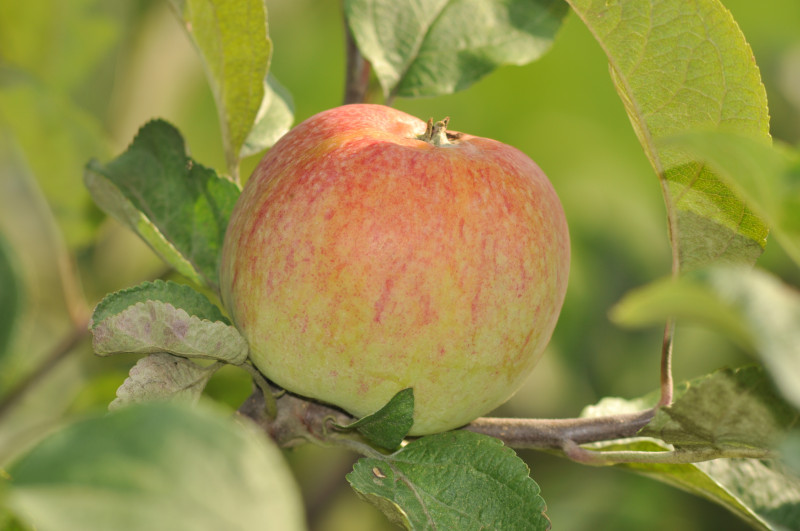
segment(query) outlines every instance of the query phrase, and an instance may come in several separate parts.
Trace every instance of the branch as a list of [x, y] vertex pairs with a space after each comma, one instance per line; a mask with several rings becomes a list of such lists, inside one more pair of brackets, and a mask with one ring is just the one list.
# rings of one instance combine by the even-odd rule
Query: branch
[[[487, 435], [500, 439], [508, 446], [517, 449], [563, 449], [568, 442], [579, 444], [632, 437], [653, 418], [655, 409], [641, 412], [593, 418], [549, 419], [479, 418], [463, 428], [470, 431]], [[250, 418], [282, 447], [291, 447], [308, 442], [323, 444], [332, 442], [327, 429], [331, 420], [342, 425], [354, 422], [355, 418], [335, 408], [298, 397], [287, 392], [276, 397], [277, 413], [274, 417], [270, 415], [260, 388], [256, 387], [253, 393], [238, 410], [238, 414]], [[274, 394], [279, 392], [279, 388], [273, 388]]]
[[667, 406], [672, 403], [674, 387], [672, 373], [672, 349], [675, 326], [675, 319], [669, 318], [666, 323], [662, 342], [661, 363], [660, 400], [657, 406]]
[[276, 412], [274, 416], [270, 414], [261, 387], [254, 385], [254, 391], [238, 410], [237, 414], [248, 418], [253, 421], [271, 437], [281, 447], [294, 447], [309, 442], [325, 443], [327, 436], [327, 427], [330, 420], [343, 425], [352, 423], [355, 419], [349, 415], [331, 407], [295, 396], [276, 387], [271, 387], [276, 405]]
[[362, 55], [355, 41], [353, 34], [345, 19], [346, 53], [346, 74], [344, 98], [344, 104], [358, 103], [362, 103], [366, 101], [370, 75], [370, 64]]
[[517, 449], [562, 449], [567, 441], [580, 444], [632, 437], [653, 418], [655, 410], [647, 410], [641, 412], [600, 417], [559, 419], [529, 419], [484, 417], [475, 420], [463, 429], [501, 439], [507, 446]]

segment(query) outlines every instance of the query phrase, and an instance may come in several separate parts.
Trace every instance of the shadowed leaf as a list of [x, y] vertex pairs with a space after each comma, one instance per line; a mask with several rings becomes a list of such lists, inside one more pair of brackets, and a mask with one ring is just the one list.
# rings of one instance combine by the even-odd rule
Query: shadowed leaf
[[373, 458], [360, 459], [347, 479], [359, 495], [382, 510], [391, 520], [410, 529], [474, 529], [539, 530], [549, 529], [550, 523], [544, 513], [546, 508], [538, 486], [529, 476], [528, 466], [512, 451], [495, 438], [464, 431], [456, 431], [422, 437], [383, 459]]
[[400, 391], [383, 407], [378, 411], [346, 426], [336, 426], [342, 429], [355, 429], [372, 443], [389, 450], [394, 450], [398, 448], [413, 425], [414, 398], [413, 389], [409, 388]]
[[229, 217], [240, 192], [238, 186], [226, 179], [218, 177], [215, 172], [196, 163], [188, 157], [183, 139], [176, 129], [164, 121], [156, 120], [144, 125], [126, 152], [107, 164], [91, 161], [87, 166], [84, 178], [94, 200], [100, 207], [139, 234], [150, 247], [179, 272], [194, 281], [216, 289], [218, 284], [218, 262], [222, 244]]

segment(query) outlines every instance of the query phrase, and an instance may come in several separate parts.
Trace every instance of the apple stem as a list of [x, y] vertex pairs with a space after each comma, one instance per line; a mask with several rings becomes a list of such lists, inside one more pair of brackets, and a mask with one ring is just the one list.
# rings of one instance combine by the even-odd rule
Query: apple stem
[[433, 118], [428, 119], [425, 133], [418, 138], [435, 146], [451, 145], [451, 143], [447, 135], [447, 127], [450, 117], [446, 117], [442, 120], [434, 123]]

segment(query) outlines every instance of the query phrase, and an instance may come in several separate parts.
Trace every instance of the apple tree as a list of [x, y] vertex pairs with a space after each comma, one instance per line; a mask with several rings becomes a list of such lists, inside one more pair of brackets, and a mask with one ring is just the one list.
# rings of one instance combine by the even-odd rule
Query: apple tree
[[[797, 149], [800, 97], [798, 53], [782, 54], [783, 92], [770, 93], [772, 62], [761, 69], [741, 27], [722, 0], [349, 0], [317, 6], [255, 0], [173, 0], [110, 6], [94, 0], [41, 1], [0, 5], [0, 520], [4, 530], [327, 529], [314, 515], [345, 483], [362, 508], [343, 519], [346, 530], [395, 525], [409, 529], [544, 529], [587, 525], [564, 507], [577, 505], [559, 474], [591, 484], [608, 469], [632, 475], [645, 490], [659, 482], [681, 490], [746, 528], [800, 530], [800, 153]], [[511, 205], [506, 174], [491, 174], [483, 218], [466, 228], [497, 239], [478, 252], [479, 239], [435, 239], [464, 232], [463, 219], [409, 188], [367, 188], [374, 174], [436, 181], [440, 168], [418, 169], [418, 159], [366, 156], [347, 167], [349, 120], [414, 120], [392, 106], [422, 117], [407, 149], [447, 150], [480, 135], [475, 150], [502, 147], [502, 165], [517, 156], [536, 159], [537, 190], [555, 190], [544, 209], [528, 216], [519, 233], [498, 229], [531, 204]], [[346, 298], [368, 282], [378, 250], [360, 253], [358, 242], [382, 238], [383, 230], [412, 231], [404, 254], [389, 240], [385, 267], [412, 274], [421, 295], [398, 302], [398, 335], [364, 335], [358, 315], [380, 322], [381, 296]], [[272, 282], [275, 267], [320, 258], [299, 282], [269, 293], [247, 282]], [[328, 211], [280, 212], [324, 194], [308, 175], [329, 172], [349, 187], [325, 195]], [[347, 253], [333, 261], [330, 248], [302, 249], [304, 238], [354, 227]], [[469, 328], [469, 319], [492, 288], [490, 301], [501, 315], [489, 328]], [[424, 268], [430, 255], [471, 273], [451, 283]], [[479, 358], [457, 339], [478, 336], [505, 346]], [[678, 526], [653, 500], [639, 526]], [[773, 8], [775, 34], [796, 34], [800, 22]], [[536, 246], [520, 263], [542, 260], [517, 281], [507, 263]], [[433, 306], [438, 328], [409, 326], [424, 305]], [[514, 348], [536, 359], [554, 333], [543, 362], [506, 363]], [[449, 179], [474, 179], [477, 154]], [[570, 285], [566, 285], [568, 238], [560, 233], [562, 211], [572, 244]], [[254, 247], [255, 217], [274, 219]], [[440, 223], [428, 231], [409, 221], [430, 214]], [[415, 353], [429, 347], [443, 353], [455, 351], [443, 362]], [[387, 151], [388, 133], [372, 131], [370, 141]], [[611, 517], [593, 528], [636, 528]], [[163, 117], [150, 110], [182, 107], [191, 110]], [[557, 328], [530, 323], [556, 317], [565, 302]], [[581, 80], [600, 77], [599, 98]], [[203, 83], [158, 83], [191, 78], [200, 71]], [[372, 104], [322, 114], [342, 104]], [[373, 284], [392, 290], [391, 279], [380, 277]]]

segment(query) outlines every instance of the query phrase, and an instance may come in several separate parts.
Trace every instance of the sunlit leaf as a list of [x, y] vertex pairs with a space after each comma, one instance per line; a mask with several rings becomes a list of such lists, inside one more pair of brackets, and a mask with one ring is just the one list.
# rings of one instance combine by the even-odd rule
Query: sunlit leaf
[[195, 404], [199, 399], [203, 390], [211, 377], [223, 364], [217, 363], [204, 367], [184, 358], [165, 353], [155, 353], [141, 359], [131, 368], [129, 376], [117, 390], [116, 399], [109, 405], [109, 409], [113, 410], [136, 403], [157, 400], [175, 400]]
[[784, 146], [770, 144], [760, 139], [724, 132], [694, 132], [666, 139], [664, 144], [685, 150], [697, 159], [705, 162], [746, 200], [749, 206], [768, 222], [775, 237], [797, 264], [800, 264], [800, 154]]
[[344, 4], [345, 14], [359, 48], [372, 65], [387, 96], [415, 97], [448, 94], [466, 88], [501, 65], [522, 65], [537, 59], [549, 48], [567, 10], [567, 6], [559, 0], [430, 0], [346, 0]]
[[635, 131], [661, 182], [666, 200], [675, 267], [685, 271], [717, 262], [753, 263], [761, 253], [766, 242], [767, 229], [763, 220], [752, 212], [730, 187], [710, 170], [679, 149], [663, 145], [660, 140], [674, 134], [695, 129], [732, 131], [767, 139], [769, 126], [766, 96], [752, 52], [730, 14], [719, 0], [621, 0], [606, 2], [591, 0], [567, 0], [607, 54], [612, 77]]
[[294, 119], [294, 104], [290, 93], [272, 75], [268, 75], [265, 85], [264, 98], [255, 123], [241, 150], [241, 157], [250, 156], [272, 146], [284, 134], [290, 129]]
[[494, 438], [465, 431], [457, 431], [422, 437], [384, 459], [372, 458], [360, 459], [347, 479], [359, 495], [378, 507], [393, 521], [410, 529], [474, 529], [539, 530], [549, 529], [550, 523], [544, 513], [546, 509], [539, 487], [529, 476], [529, 469], [513, 451]]
[[188, 157], [183, 139], [176, 129], [164, 121], [155, 120], [142, 127], [128, 150], [107, 164], [91, 161], [85, 172], [85, 182], [97, 204], [137, 233], [169, 264], [182, 274], [195, 281], [216, 288], [218, 283], [218, 261], [229, 217], [240, 192], [238, 186]]
[[221, 125], [226, 157], [229, 170], [236, 172], [242, 148], [256, 121], [265, 93], [265, 81], [269, 69], [272, 47], [268, 34], [266, 5], [263, 0], [243, 0], [235, 2], [223, 0], [172, 0], [173, 5], [185, 28], [200, 53], [216, 102]]
[[230, 529], [277, 529], [291, 531], [305, 529], [301, 499], [289, 469], [277, 447], [266, 437], [224, 413], [163, 403], [150, 403], [123, 408], [110, 414], [75, 423], [47, 437], [8, 469], [11, 478], [4, 500], [22, 519], [31, 523], [40, 531], [85, 531], [89, 530], [144, 531], [162, 529], [194, 531]]

